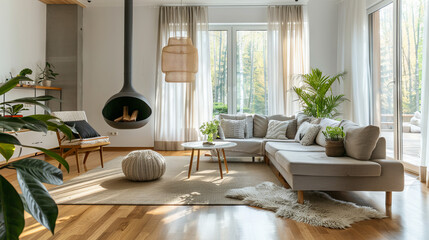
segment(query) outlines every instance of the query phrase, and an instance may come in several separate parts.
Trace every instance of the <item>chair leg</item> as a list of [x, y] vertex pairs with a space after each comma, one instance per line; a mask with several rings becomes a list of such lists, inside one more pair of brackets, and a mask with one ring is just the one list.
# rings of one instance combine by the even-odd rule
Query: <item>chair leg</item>
[[298, 202], [299, 204], [303, 204], [304, 202], [304, 196], [303, 191], [298, 191]]
[[103, 153], [103, 147], [100, 147], [99, 151], [100, 155], [101, 167], [104, 168]]
[[75, 150], [75, 154], [76, 160], [77, 169], [78, 173], [80, 173], [79, 160], [79, 154], [78, 150]]
[[[64, 152], [64, 149], [62, 148], [60, 148], [60, 156], [64, 158], [63, 156]], [[60, 162], [58, 165], [59, 170], [60, 168], [61, 170], [62, 165]]]
[[90, 153], [91, 152], [86, 152], [85, 155], [83, 163], [85, 165], [88, 157]]

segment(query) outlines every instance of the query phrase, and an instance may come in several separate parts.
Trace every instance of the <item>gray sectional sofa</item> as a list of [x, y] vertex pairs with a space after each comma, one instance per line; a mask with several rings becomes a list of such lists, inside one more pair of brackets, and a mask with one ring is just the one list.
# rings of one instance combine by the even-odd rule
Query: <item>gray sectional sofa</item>
[[[404, 167], [399, 161], [386, 159], [386, 142], [384, 138], [379, 136], [380, 128], [373, 126], [361, 127], [350, 121], [337, 121], [330, 119], [316, 119], [300, 114], [290, 117], [280, 115], [270, 116], [229, 115], [221, 114], [219, 119], [232, 119], [237, 120], [246, 119], [246, 131], [245, 138], [228, 138], [223, 136], [222, 128], [219, 129], [220, 141], [228, 141], [237, 143], [236, 147], [225, 152], [229, 156], [246, 156], [250, 157], [263, 156], [267, 164], [272, 165], [292, 189], [298, 191], [298, 202], [303, 203], [303, 191], [313, 190], [330, 191], [386, 191], [386, 205], [391, 205], [392, 191], [402, 191], [404, 187]], [[325, 153], [325, 141], [322, 132], [327, 126], [343, 126], [346, 133], [345, 141], [346, 155], [342, 157], [327, 157]], [[295, 139], [295, 135], [301, 124], [306, 121], [311, 121], [321, 127], [313, 145], [305, 146]], [[286, 133], [287, 139], [265, 139], [262, 135], [266, 134], [268, 120], [290, 121]], [[249, 116], [254, 121], [251, 122]]]

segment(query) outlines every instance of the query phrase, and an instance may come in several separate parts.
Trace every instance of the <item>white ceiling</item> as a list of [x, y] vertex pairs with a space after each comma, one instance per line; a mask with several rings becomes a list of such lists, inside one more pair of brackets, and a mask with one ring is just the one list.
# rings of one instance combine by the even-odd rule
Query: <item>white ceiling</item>
[[[301, 4], [306, 4], [309, 0], [298, 0], [298, 3], [294, 0], [183, 0], [183, 5], [199, 5], [222, 6], [250, 6], [271, 5], [294, 4], [296, 3]], [[182, 4], [181, 0], [134, 0], [134, 5], [139, 6], [149, 6], [172, 5], [178, 5]], [[122, 6], [124, 1], [125, 0], [91, 0], [91, 4], [86, 0], [78, 0], [84, 3], [87, 7], [96, 6]]]

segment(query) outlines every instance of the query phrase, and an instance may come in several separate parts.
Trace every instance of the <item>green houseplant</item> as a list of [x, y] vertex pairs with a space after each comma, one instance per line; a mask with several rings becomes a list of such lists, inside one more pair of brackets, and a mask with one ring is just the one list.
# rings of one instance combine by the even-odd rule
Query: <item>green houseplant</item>
[[[18, 239], [24, 228], [25, 223], [24, 216], [24, 211], [28, 212], [39, 222], [53, 233], [55, 228], [56, 221], [58, 214], [58, 208], [56, 204], [49, 194], [43, 183], [59, 185], [63, 183], [63, 175], [61, 170], [54, 166], [40, 159], [27, 158], [15, 161], [8, 161], [12, 158], [17, 146], [36, 149], [55, 159], [64, 166], [67, 171], [70, 170], [67, 162], [58, 154], [49, 150], [33, 146], [23, 145], [15, 136], [13, 132], [23, 129], [39, 132], [55, 131], [60, 130], [68, 137], [72, 137], [72, 130], [57, 118], [50, 115], [40, 115], [42, 114], [16, 118], [0, 117], [0, 126], [3, 130], [0, 134], [0, 153], [7, 161], [0, 165], [0, 169], [8, 169], [15, 170], [17, 174], [17, 178], [22, 194], [19, 194], [13, 185], [4, 177], [0, 170], [0, 239], [14, 240]], [[36, 105], [50, 112], [50, 109], [42, 103], [54, 99], [50, 96], [40, 96], [38, 97], [28, 97], [0, 103], [3, 106], [16, 103]], [[15, 87], [21, 81], [33, 81], [25, 76], [17, 76], [0, 86], [0, 95], [3, 95]]]
[[203, 123], [200, 127], [200, 130], [203, 135], [207, 136], [207, 142], [204, 142], [204, 144], [208, 144], [212, 145], [213, 143], [213, 138], [215, 135], [215, 133], [217, 138], [217, 134], [219, 125], [219, 121], [215, 119], [211, 121]]
[[326, 142], [325, 151], [326, 155], [330, 157], [338, 157], [343, 156], [345, 152], [344, 145], [344, 139], [345, 135], [344, 128], [342, 127], [332, 127], [328, 126], [327, 128], [326, 126], [326, 131], [322, 131], [325, 137]]
[[39, 78], [39, 84], [40, 82], [43, 86], [47, 86], [47, 87], [51, 86], [51, 82], [54, 81], [59, 74], [59, 73], [54, 72], [54, 70], [55, 66], [52, 64], [46, 61], [45, 66], [43, 69], [39, 66], [41, 72], [38, 78]]
[[6, 104], [2, 106], [1, 105], [0, 110], [4, 112], [4, 117], [23, 117], [23, 115], [20, 115], [21, 111], [30, 110], [26, 108], [25, 109], [23, 104], [18, 104], [12, 105]]
[[299, 101], [303, 108], [304, 113], [310, 116], [318, 118], [333, 118], [339, 115], [338, 106], [345, 101], [347, 101], [343, 94], [337, 95], [333, 95], [332, 84], [338, 81], [339, 83], [343, 78], [345, 73], [340, 73], [334, 76], [323, 75], [323, 73], [318, 69], [316, 68], [311, 70], [311, 73], [302, 75], [303, 86], [299, 87], [293, 87], [294, 92], [298, 95]]

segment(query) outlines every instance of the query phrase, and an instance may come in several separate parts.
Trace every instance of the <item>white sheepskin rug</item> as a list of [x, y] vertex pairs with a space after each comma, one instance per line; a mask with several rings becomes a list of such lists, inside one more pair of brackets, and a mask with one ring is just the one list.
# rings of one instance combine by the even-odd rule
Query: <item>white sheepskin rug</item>
[[369, 219], [378, 219], [385, 218], [386, 215], [370, 207], [359, 206], [353, 203], [334, 199], [327, 194], [322, 192], [312, 191], [304, 191], [304, 204], [297, 203], [297, 192], [277, 185], [271, 182], [264, 182], [254, 187], [248, 187], [230, 190], [226, 193], [226, 197], [230, 198], [239, 199], [252, 206], [260, 207], [275, 212], [277, 216], [291, 219], [299, 222], [303, 222], [315, 226], [319, 226], [336, 229], [344, 229], [351, 226], [353, 223]]

